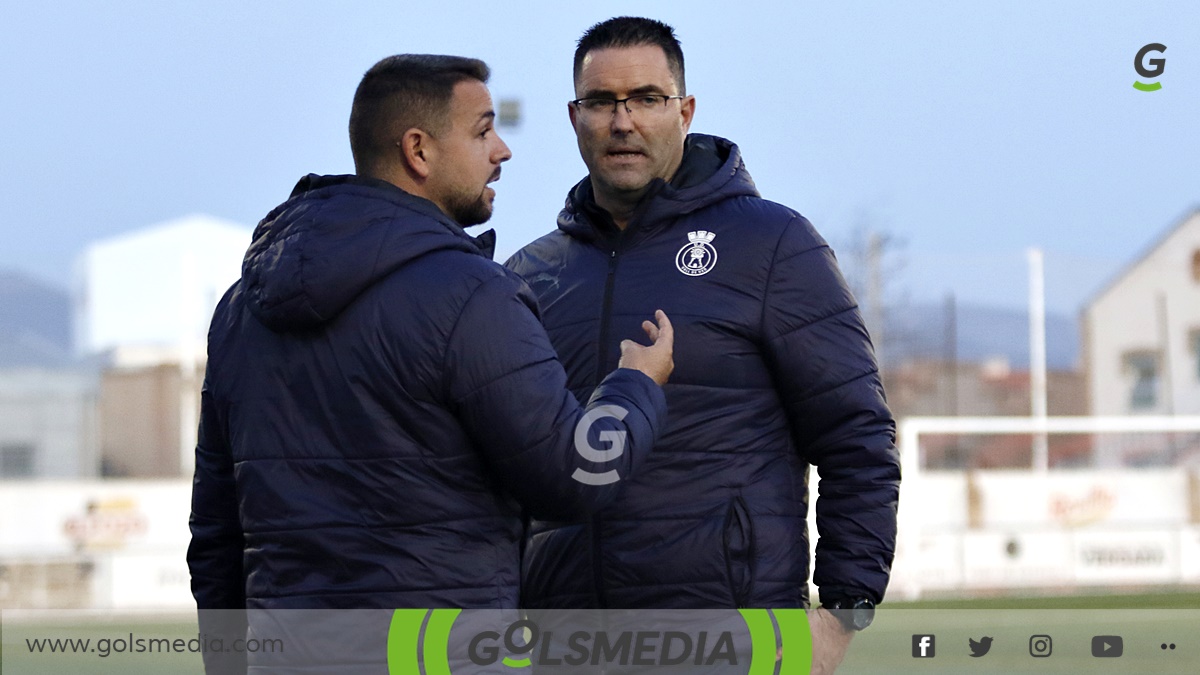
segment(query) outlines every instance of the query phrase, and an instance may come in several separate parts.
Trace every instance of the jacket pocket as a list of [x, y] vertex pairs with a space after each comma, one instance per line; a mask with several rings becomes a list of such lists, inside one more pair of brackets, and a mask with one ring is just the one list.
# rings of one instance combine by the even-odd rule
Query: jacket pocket
[[723, 528], [723, 541], [728, 585], [734, 605], [739, 608], [748, 606], [753, 593], [755, 565], [754, 554], [755, 545], [753, 525], [748, 508], [743, 498], [739, 495], [732, 500], [728, 507]]

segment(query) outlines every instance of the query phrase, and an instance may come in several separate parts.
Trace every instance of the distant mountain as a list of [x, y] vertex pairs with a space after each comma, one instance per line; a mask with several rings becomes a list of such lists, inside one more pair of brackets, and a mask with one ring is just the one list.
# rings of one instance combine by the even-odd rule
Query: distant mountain
[[[1028, 313], [1019, 310], [959, 303], [956, 308], [957, 360], [965, 362], [978, 362], [1001, 356], [1015, 369], [1028, 369], [1030, 356]], [[927, 304], [888, 310], [884, 339], [883, 356], [886, 362], [895, 363], [911, 359], [948, 359], [948, 309], [943, 305]], [[1048, 313], [1046, 317], [1046, 355], [1048, 368], [1052, 370], [1068, 370], [1077, 368], [1080, 345], [1079, 328], [1075, 317]]]
[[0, 368], [35, 366], [49, 367], [66, 365], [72, 361], [71, 319], [72, 315], [71, 298], [66, 290], [12, 271], [0, 271]]

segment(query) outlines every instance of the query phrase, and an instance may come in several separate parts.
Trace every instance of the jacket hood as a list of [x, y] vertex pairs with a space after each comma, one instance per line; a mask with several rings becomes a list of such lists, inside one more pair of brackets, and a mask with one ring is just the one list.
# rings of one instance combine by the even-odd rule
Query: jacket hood
[[[684, 154], [680, 167], [669, 183], [656, 178], [635, 213], [633, 220], [637, 229], [649, 229], [667, 219], [677, 217], [734, 197], [760, 196], [743, 162], [737, 145], [724, 138], [702, 134], [689, 134], [685, 140]], [[590, 242], [616, 230], [610, 216], [596, 205], [590, 177], [586, 177], [569, 191], [566, 203], [558, 218], [558, 228], [570, 235]]]
[[312, 328], [332, 319], [370, 286], [414, 259], [438, 250], [458, 250], [491, 258], [495, 239], [494, 230], [473, 238], [434, 204], [381, 180], [357, 176], [320, 176], [311, 173], [300, 180], [288, 200], [270, 212], [257, 226], [243, 262], [242, 285], [250, 312], [267, 327], [278, 332]]

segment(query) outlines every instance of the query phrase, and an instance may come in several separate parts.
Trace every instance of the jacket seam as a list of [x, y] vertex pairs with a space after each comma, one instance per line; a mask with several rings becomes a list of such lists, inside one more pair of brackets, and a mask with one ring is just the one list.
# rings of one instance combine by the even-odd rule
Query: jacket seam
[[[367, 523], [372, 530], [399, 530], [424, 527], [433, 524], [440, 525], [459, 522], [477, 522], [483, 520], [491, 520], [508, 521], [508, 516], [492, 514], [490, 515], [477, 515], [446, 519], [432, 520], [406, 524]], [[363, 527], [364, 523], [339, 523], [341, 524], [309, 525], [301, 527], [279, 528], [265, 528], [246, 531], [243, 536], [247, 537], [292, 532], [308, 532], [314, 530], [347, 529], [358, 529]]]
[[[425, 593], [435, 591], [474, 590], [480, 590], [492, 587], [496, 584], [487, 584], [485, 585], [473, 585], [434, 587], [399, 587], [383, 589], [355, 590], [332, 589], [327, 591], [308, 591], [301, 593], [287, 593], [271, 594], [261, 593], [247, 594], [247, 599], [300, 599], [306, 597], [323, 597], [345, 595], [358, 595], [388, 593]], [[509, 588], [516, 585], [500, 584], [504, 588]]]
[[817, 324], [846, 313], [851, 312], [858, 308], [856, 304], [851, 306], [835, 311], [812, 320], [774, 336], [766, 339], [769, 342], [773, 342], [797, 332], [813, 327]]
[[765, 338], [766, 334], [766, 316], [768, 303], [771, 293], [776, 265], [779, 261], [778, 254], [784, 238], [787, 234], [788, 230], [796, 220], [794, 215], [781, 230], [780, 234], [773, 249], [771, 263], [768, 269], [760, 311], [759, 333]]
[[447, 364], [451, 346], [458, 328], [466, 312], [467, 307], [482, 288], [487, 284], [500, 277], [494, 277], [490, 279], [486, 279], [477, 284], [459, 308], [456, 316], [447, 336], [441, 360], [441, 388], [445, 395], [445, 400], [453, 404], [453, 399], [451, 392], [448, 368]]
[[[509, 377], [517, 374], [523, 371], [540, 366], [553, 360], [554, 359], [545, 359], [540, 361], [525, 364], [515, 369], [504, 373], [476, 387], [462, 395], [461, 399], [465, 399], [470, 397], [478, 392], [491, 386]], [[545, 440], [544, 438], [538, 440]]]
[[878, 373], [878, 369], [873, 369], [860, 375], [854, 377], [838, 384], [808, 395], [801, 399], [794, 401], [794, 404], [800, 404], [805, 403], [815, 398], [836, 390]]

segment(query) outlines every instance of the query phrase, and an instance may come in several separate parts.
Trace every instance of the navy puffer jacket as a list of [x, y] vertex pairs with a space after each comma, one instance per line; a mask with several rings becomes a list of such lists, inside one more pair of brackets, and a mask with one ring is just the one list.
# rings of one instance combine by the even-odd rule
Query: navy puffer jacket
[[525, 247], [507, 263], [528, 281], [539, 300], [544, 325], [568, 373], [569, 384], [581, 401], [591, 394], [618, 357], [615, 341], [637, 335], [639, 322], [654, 308], [664, 308], [676, 328], [675, 370], [666, 388], [670, 410], [666, 428], [654, 452], [618, 499], [592, 518], [542, 520], [532, 523], [524, 568], [523, 603], [530, 607], [713, 608], [742, 606], [797, 607], [807, 604], [809, 549], [806, 528], [808, 466], [819, 467], [818, 540], [814, 580], [824, 597], [867, 597], [879, 602], [886, 586], [894, 551], [899, 474], [893, 420], [885, 401], [869, 337], [829, 247], [806, 219], [789, 209], [760, 198], [734, 144], [712, 136], [690, 135], [681, 168], [669, 185], [658, 180], [624, 231], [617, 231], [607, 213], [596, 207], [588, 178], [572, 189], [556, 230]]
[[[609, 501], [653, 446], [666, 411], [663, 390], [644, 374], [623, 368], [608, 374], [585, 410], [566, 388], [565, 374], [536, 315], [536, 303], [523, 281], [490, 259], [490, 246], [470, 237], [431, 203], [381, 181], [363, 178], [307, 176], [289, 199], [258, 224], [240, 279], [221, 300], [212, 322], [195, 474], [189, 554], [194, 595], [200, 608], [278, 608], [517, 607], [523, 508], [542, 517], [575, 517]], [[582, 419], [594, 447], [600, 434], [624, 434], [624, 453], [590, 462], [576, 448], [575, 433]], [[623, 479], [592, 486], [571, 478], [578, 471]], [[585, 413], [623, 409], [623, 418]]]

